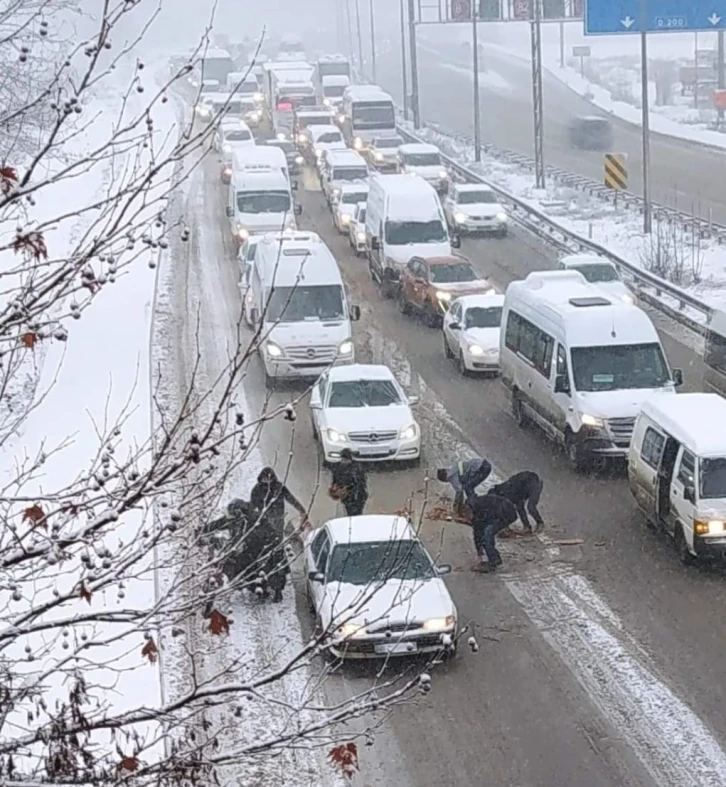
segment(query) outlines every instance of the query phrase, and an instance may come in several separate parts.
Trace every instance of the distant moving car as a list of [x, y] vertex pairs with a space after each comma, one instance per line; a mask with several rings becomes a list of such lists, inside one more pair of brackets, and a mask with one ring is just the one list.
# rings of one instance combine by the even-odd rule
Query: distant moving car
[[337, 230], [343, 234], [348, 233], [355, 209], [358, 203], [366, 202], [369, 190], [367, 184], [359, 183], [361, 184], [344, 185], [340, 187], [340, 192], [331, 205], [333, 216], [333, 223]]
[[576, 254], [565, 256], [559, 260], [558, 267], [564, 270], [577, 270], [584, 276], [586, 280], [608, 295], [619, 299], [626, 303], [635, 304], [635, 297], [621, 278], [615, 265], [608, 260], [596, 255]]
[[398, 150], [398, 164], [399, 172], [419, 176], [431, 185], [439, 193], [443, 193], [448, 189], [450, 176], [443, 163], [440, 150], [434, 145], [423, 143], [408, 143], [400, 146]]
[[397, 136], [389, 136], [387, 137], [378, 137], [374, 138], [365, 153], [369, 163], [372, 167], [380, 171], [389, 171], [394, 172], [398, 171], [398, 153], [400, 146], [404, 144], [403, 139]]
[[508, 231], [508, 217], [495, 192], [488, 187], [478, 184], [459, 184], [452, 185], [443, 201], [443, 207], [449, 227], [454, 231], [462, 234], [493, 233], [500, 237], [506, 236]]
[[275, 147], [281, 150], [285, 155], [288, 166], [288, 170], [291, 175], [295, 175], [299, 173], [304, 161], [304, 159], [293, 142], [289, 140], [268, 139], [265, 144], [271, 147]]
[[351, 246], [355, 251], [357, 256], [364, 254], [366, 248], [365, 219], [367, 206], [367, 202], [360, 202], [355, 207], [355, 211], [352, 219], [349, 225], [349, 241]]
[[364, 659], [385, 658], [440, 652], [443, 658], [453, 657], [456, 652], [458, 621], [457, 609], [442, 578], [452, 570], [450, 565], [436, 565], [407, 518], [394, 515], [379, 514], [332, 519], [305, 536], [304, 554], [309, 600], [321, 633], [326, 635], [330, 655], [337, 658]]
[[402, 461], [418, 464], [421, 454], [421, 432], [410, 408], [417, 403], [417, 398], [407, 396], [389, 368], [383, 365], [352, 364], [347, 366], [332, 367], [319, 378], [312, 391], [310, 402], [313, 435], [320, 443], [325, 464], [340, 462], [340, 452], [347, 447], [358, 460], [367, 462]]
[[455, 360], [462, 375], [472, 372], [497, 373], [499, 368], [499, 351], [502, 313], [505, 295], [492, 292], [491, 294], [462, 296], [454, 301], [443, 319], [443, 340], [445, 357]]
[[613, 146], [613, 132], [611, 122], [605, 118], [593, 116], [575, 118], [571, 123], [569, 129], [569, 143], [572, 148], [584, 150], [601, 151], [611, 150]]
[[486, 279], [482, 279], [474, 269], [470, 261], [463, 256], [454, 255], [445, 257], [429, 258], [413, 257], [402, 271], [399, 282], [398, 298], [399, 308], [402, 314], [419, 313], [429, 327], [439, 327], [442, 323], [442, 317], [452, 300], [462, 295], [487, 292], [492, 289]]

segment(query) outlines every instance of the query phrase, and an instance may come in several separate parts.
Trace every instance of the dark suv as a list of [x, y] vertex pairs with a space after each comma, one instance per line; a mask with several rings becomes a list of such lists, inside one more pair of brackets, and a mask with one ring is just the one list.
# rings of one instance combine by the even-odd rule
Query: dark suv
[[572, 121], [569, 128], [569, 142], [571, 147], [583, 150], [604, 151], [611, 150], [613, 145], [613, 135], [612, 126], [609, 120], [601, 117], [579, 117]]

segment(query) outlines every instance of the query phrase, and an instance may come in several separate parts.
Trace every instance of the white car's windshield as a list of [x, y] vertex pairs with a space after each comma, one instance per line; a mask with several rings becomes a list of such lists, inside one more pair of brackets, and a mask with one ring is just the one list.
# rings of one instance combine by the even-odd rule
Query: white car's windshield
[[482, 191], [467, 191], [459, 193], [457, 197], [457, 204], [496, 204], [498, 201], [498, 197], [491, 191], [484, 190]]
[[236, 192], [238, 212], [248, 214], [273, 213], [285, 213], [290, 211], [291, 207], [291, 199], [289, 193], [282, 191], [271, 191], [267, 192]]
[[498, 328], [501, 326], [502, 312], [502, 307], [473, 307], [468, 309], [465, 314], [464, 325], [465, 329], [476, 328]]
[[246, 130], [231, 130], [225, 132], [224, 136], [225, 142], [231, 142], [248, 141], [252, 140], [252, 136], [250, 132]]
[[431, 265], [430, 270], [431, 279], [432, 283], [459, 283], [470, 282], [478, 280], [478, 276], [470, 264], [461, 262], [463, 263], [456, 263], [436, 265]]
[[669, 383], [670, 375], [660, 345], [656, 343], [647, 344], [572, 348], [571, 353], [574, 381], [576, 390], [583, 392], [612, 391], [626, 389], [644, 389], [661, 387]]
[[367, 197], [367, 192], [348, 192], [342, 194], [341, 202], [347, 204], [358, 204], [359, 202], [366, 201]]
[[256, 81], [254, 82], [245, 82], [235, 87], [235, 92], [244, 95], [249, 95], [257, 93], [260, 90]]
[[602, 264], [590, 264], [578, 266], [570, 266], [570, 268], [579, 271], [589, 283], [601, 283], [621, 280], [615, 267], [607, 262]]
[[726, 458], [722, 457], [708, 458], [700, 460], [700, 497], [703, 499], [726, 499]]
[[345, 315], [342, 289], [340, 285], [306, 286], [298, 285], [294, 287], [275, 287], [272, 291], [267, 307], [265, 318], [267, 322], [290, 322], [343, 320]]
[[403, 143], [403, 140], [399, 138], [383, 138], [374, 140], [373, 146], [377, 149], [391, 149], [400, 147]]
[[441, 161], [439, 153], [421, 153], [419, 154], [408, 154], [403, 158], [406, 165], [417, 167], [418, 166], [441, 166]]
[[325, 144], [330, 143], [342, 143], [343, 139], [340, 133], [336, 132], [326, 132], [319, 135], [316, 140], [317, 143]]
[[368, 177], [368, 170], [364, 167], [334, 167], [332, 175], [332, 180], [339, 181], [351, 181], [366, 180]]
[[403, 245], [423, 243], [445, 242], [447, 238], [446, 231], [443, 224], [439, 219], [427, 222], [387, 222], [385, 229], [385, 241], [391, 245]]
[[[390, 580], [416, 580], [423, 581], [433, 579], [436, 574], [430, 558], [418, 541], [395, 541], [343, 544], [335, 546], [331, 554], [326, 581], [365, 586], [375, 582], [384, 583]], [[402, 597], [400, 602], [405, 603], [406, 598]]]
[[366, 217], [366, 211], [365, 209], [361, 209], [358, 213], [357, 219], [358, 223], [362, 223], [361, 224], [365, 223]]
[[332, 385], [328, 406], [334, 408], [383, 407], [401, 404], [401, 398], [394, 384], [388, 380], [355, 380], [337, 382]]
[[223, 112], [229, 114], [239, 115], [244, 112], [244, 108], [241, 102], [237, 101], [231, 101], [224, 100], [220, 101], [215, 101], [211, 103], [215, 112]]
[[330, 98], [338, 98], [342, 96], [347, 86], [345, 85], [338, 86], [328, 86], [324, 87], [324, 93], [325, 97]]

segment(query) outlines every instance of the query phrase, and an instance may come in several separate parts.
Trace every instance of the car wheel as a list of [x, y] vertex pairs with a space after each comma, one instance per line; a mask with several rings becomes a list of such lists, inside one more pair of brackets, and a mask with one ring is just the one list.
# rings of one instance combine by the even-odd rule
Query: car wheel
[[457, 359], [457, 366], [459, 371], [461, 375], [465, 377], [469, 376], [469, 371], [466, 366], [463, 354], [461, 350]]
[[400, 313], [404, 315], [409, 315], [411, 312], [411, 307], [407, 300], [406, 300], [403, 288], [399, 287], [397, 295], [397, 301]]
[[454, 353], [452, 352], [445, 334], [443, 336], [444, 354], [447, 359], [454, 359]]
[[512, 412], [517, 425], [521, 428], [526, 428], [529, 424], [529, 420], [526, 415], [521, 397], [518, 391], [514, 390], [512, 394]]
[[500, 229], [497, 233], [497, 234], [499, 238], [503, 238], [507, 237], [508, 233], [508, 228], [504, 227], [506, 228]]
[[695, 563], [695, 559], [688, 548], [682, 526], [678, 523], [675, 533], [675, 546], [678, 557], [682, 565], [687, 566], [693, 565]]
[[582, 473], [586, 471], [588, 467], [588, 462], [576, 436], [572, 432], [568, 432], [565, 438], [565, 449], [569, 463], [574, 471], [578, 473]]

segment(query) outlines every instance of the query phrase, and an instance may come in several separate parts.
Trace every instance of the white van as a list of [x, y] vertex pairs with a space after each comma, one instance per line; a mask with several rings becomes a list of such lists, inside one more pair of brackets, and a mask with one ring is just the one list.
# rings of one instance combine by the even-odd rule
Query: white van
[[315, 378], [332, 365], [353, 363], [355, 359], [351, 322], [360, 319], [360, 307], [348, 305], [342, 278], [337, 262], [325, 243], [314, 233], [287, 233], [282, 236], [267, 236], [258, 244], [251, 279], [251, 289], [255, 307], [250, 315], [260, 337], [260, 354], [268, 381], [280, 378]]
[[636, 417], [643, 402], [652, 396], [671, 396], [682, 381], [682, 374], [678, 369], [671, 373], [657, 333], [647, 314], [636, 306], [605, 295], [575, 271], [532, 272], [525, 280], [512, 282], [505, 293], [500, 344], [501, 379], [510, 392], [513, 414], [520, 426], [534, 421], [554, 440], [564, 446], [572, 466], [578, 471], [586, 468], [593, 459], [623, 458], [627, 457]]
[[350, 85], [350, 78], [345, 75], [328, 75], [321, 78], [321, 87], [323, 102], [325, 106], [332, 107], [342, 106], [344, 90]]
[[232, 72], [227, 76], [226, 87], [228, 91], [242, 98], [247, 98], [255, 102], [256, 104], [261, 105], [264, 99], [264, 96], [259, 87], [257, 77], [251, 72]]
[[244, 171], [251, 172], [257, 171], [278, 170], [290, 181], [290, 176], [287, 158], [284, 152], [279, 148], [271, 146], [254, 145], [250, 146], [236, 147], [233, 151], [232, 169], [236, 172]]
[[681, 561], [686, 565], [696, 557], [726, 557], [726, 429], [726, 400], [715, 393], [685, 393], [674, 397], [656, 397], [644, 403], [637, 418], [629, 453], [628, 473], [630, 489], [640, 509], [653, 526], [663, 529], [673, 537]]
[[449, 187], [449, 174], [443, 163], [440, 150], [435, 145], [420, 143], [409, 143], [401, 145], [398, 149], [398, 169], [400, 173], [420, 176], [436, 189], [440, 193], [444, 193]]
[[351, 150], [342, 150], [338, 151], [332, 150], [327, 153], [325, 170], [321, 173], [322, 185], [323, 190], [329, 203], [337, 198], [343, 185], [367, 183], [369, 172], [367, 164], [361, 155]]
[[452, 248], [460, 248], [460, 239], [456, 234], [450, 237], [440, 200], [434, 189], [423, 179], [400, 174], [375, 174], [370, 177], [366, 216], [366, 248], [372, 278], [379, 283], [385, 297], [393, 297], [397, 291], [400, 273], [412, 257], [451, 257]]
[[229, 202], [226, 209], [234, 239], [239, 244], [254, 234], [272, 232], [279, 232], [285, 229], [294, 229], [296, 225], [295, 216], [301, 214], [301, 205], [293, 206], [293, 201], [290, 183], [283, 173], [276, 169], [267, 168], [250, 171], [235, 169], [232, 174], [229, 190]]

